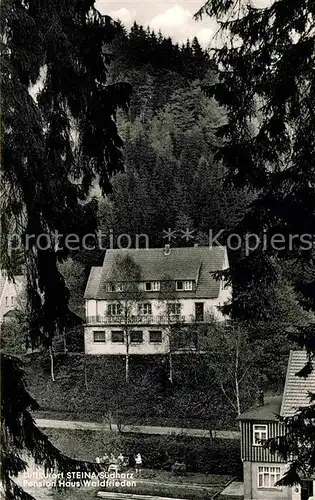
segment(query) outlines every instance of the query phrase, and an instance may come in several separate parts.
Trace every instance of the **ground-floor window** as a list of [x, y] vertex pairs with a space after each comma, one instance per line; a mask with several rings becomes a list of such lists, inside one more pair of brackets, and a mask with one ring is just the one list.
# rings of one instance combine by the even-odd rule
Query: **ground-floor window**
[[111, 332], [111, 341], [114, 343], [124, 343], [124, 332], [121, 330], [116, 330]]
[[268, 466], [259, 466], [258, 469], [258, 487], [261, 488], [276, 488], [275, 483], [280, 480], [280, 467]]
[[130, 332], [130, 342], [133, 343], [142, 343], [143, 341], [143, 333], [142, 331], [138, 331], [134, 330]]
[[93, 342], [98, 343], [105, 343], [106, 341], [106, 335], [105, 331], [93, 331]]
[[150, 343], [162, 343], [162, 331], [157, 330], [153, 330], [149, 332], [149, 339]]

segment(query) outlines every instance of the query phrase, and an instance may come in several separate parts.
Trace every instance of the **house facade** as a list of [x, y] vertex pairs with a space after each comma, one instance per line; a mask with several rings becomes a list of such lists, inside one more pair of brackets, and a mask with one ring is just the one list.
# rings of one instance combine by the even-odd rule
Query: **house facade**
[[0, 324], [4, 323], [5, 321], [9, 320], [14, 311], [21, 309], [23, 307], [24, 303], [25, 280], [24, 276], [15, 276], [14, 281], [10, 280], [5, 274], [1, 273], [0, 276]]
[[[225, 320], [220, 308], [231, 299], [232, 289], [222, 280], [216, 280], [211, 273], [229, 268], [226, 247], [205, 247], [171, 248], [167, 246], [165, 248], [116, 250], [107, 250], [103, 265], [91, 269], [85, 293], [86, 320], [85, 327], [85, 353], [90, 354], [113, 354], [122, 355], [126, 353], [126, 331], [128, 327], [128, 344], [129, 354], [166, 354], [170, 347], [170, 328], [175, 325], [181, 326], [206, 323], [211, 318]], [[117, 259], [129, 258], [139, 270], [139, 279], [135, 285], [137, 300], [131, 301], [127, 319], [125, 314], [126, 290], [129, 284], [119, 279], [114, 271], [117, 266]]]
[[300, 486], [289, 487], [275, 486], [276, 482], [282, 477], [288, 468], [288, 464], [277, 454], [271, 454], [269, 450], [264, 448], [263, 444], [265, 440], [283, 435], [284, 429], [277, 416], [287, 417], [292, 416], [298, 408], [308, 406], [309, 402], [308, 392], [315, 392], [315, 371], [307, 379], [295, 376], [305, 365], [307, 361], [306, 351], [291, 351], [289, 359], [283, 396], [267, 399], [264, 403], [241, 414], [239, 418], [241, 426], [241, 456], [243, 463], [244, 491], [244, 500], [310, 500], [315, 494], [315, 481], [308, 479], [303, 480]]

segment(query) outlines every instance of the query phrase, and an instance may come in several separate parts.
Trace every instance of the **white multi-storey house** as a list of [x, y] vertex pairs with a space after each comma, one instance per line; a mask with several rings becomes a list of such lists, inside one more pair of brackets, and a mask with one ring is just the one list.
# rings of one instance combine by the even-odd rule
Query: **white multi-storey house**
[[[102, 267], [92, 267], [85, 292], [86, 321], [85, 326], [85, 353], [90, 354], [112, 354], [122, 355], [126, 353], [125, 319], [121, 303], [124, 292], [124, 283], [114, 278], [114, 269], [118, 258], [127, 257], [132, 260], [140, 271], [140, 281], [137, 286], [141, 292], [141, 299], [134, 303], [132, 313], [128, 319], [130, 333], [128, 343], [129, 354], [166, 354], [169, 349], [169, 337], [168, 333], [170, 324], [190, 325], [207, 322], [211, 318], [225, 320], [220, 308], [231, 300], [232, 288], [222, 279], [214, 279], [213, 272], [225, 270], [229, 267], [226, 247], [207, 247], [172, 248], [168, 246], [164, 248], [107, 250]], [[172, 285], [173, 293], [163, 293], [165, 282]]]

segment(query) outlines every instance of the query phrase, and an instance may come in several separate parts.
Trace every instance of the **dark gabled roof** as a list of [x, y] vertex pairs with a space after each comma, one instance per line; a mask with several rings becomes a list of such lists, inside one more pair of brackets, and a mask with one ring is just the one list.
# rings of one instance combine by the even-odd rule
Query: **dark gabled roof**
[[300, 350], [295, 351], [290, 351], [290, 354], [287, 371], [284, 391], [281, 409], [281, 416], [285, 417], [294, 415], [294, 414], [299, 407], [304, 407], [309, 406], [310, 402], [308, 395], [310, 392], [315, 393], [315, 364], [313, 360], [313, 371], [306, 379], [295, 375], [304, 368], [308, 360], [308, 357], [306, 351]]
[[[161, 281], [167, 277], [169, 280], [190, 280], [194, 281], [198, 280], [196, 289], [192, 292], [178, 292], [176, 297], [217, 298], [220, 290], [220, 282], [214, 279], [210, 273], [216, 271], [224, 269], [227, 265], [227, 255], [225, 247], [190, 247], [186, 248], [171, 248], [170, 255], [165, 255], [164, 248], [142, 249], [133, 249], [107, 250], [102, 267], [92, 267], [85, 292], [85, 299], [108, 300], [114, 298], [112, 294], [107, 291], [105, 286], [106, 282], [114, 281], [113, 273], [116, 256], [130, 256], [141, 271], [141, 281]], [[148, 295], [151, 299], [158, 298], [157, 294], [149, 291]]]
[[282, 396], [276, 396], [274, 397], [266, 398], [264, 405], [253, 407], [247, 410], [241, 414], [238, 418], [238, 420], [248, 420], [265, 422], [266, 421], [275, 421], [280, 414], [281, 403], [282, 401]]

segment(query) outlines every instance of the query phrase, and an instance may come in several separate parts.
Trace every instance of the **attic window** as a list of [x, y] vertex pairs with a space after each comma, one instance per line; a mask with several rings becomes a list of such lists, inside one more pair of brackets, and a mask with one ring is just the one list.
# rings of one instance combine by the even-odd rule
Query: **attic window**
[[193, 282], [191, 281], [177, 281], [176, 284], [176, 290], [179, 291], [191, 291], [193, 288]]
[[111, 283], [109, 283], [108, 286], [108, 291], [111, 292], [115, 292], [116, 289], [115, 284]]
[[151, 282], [146, 282], [145, 285], [145, 291], [159, 291], [160, 289], [160, 282], [158, 281], [155, 281]]

